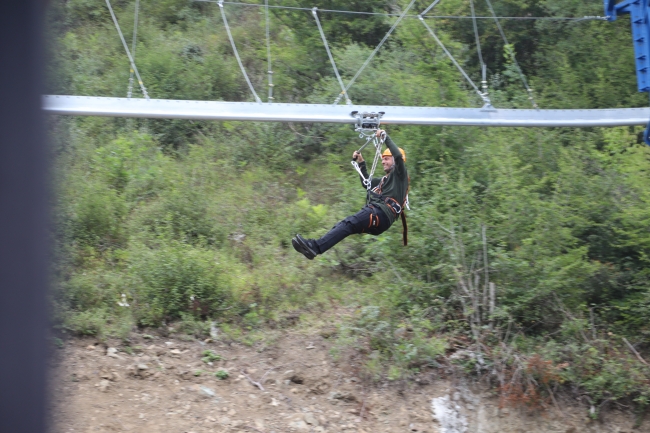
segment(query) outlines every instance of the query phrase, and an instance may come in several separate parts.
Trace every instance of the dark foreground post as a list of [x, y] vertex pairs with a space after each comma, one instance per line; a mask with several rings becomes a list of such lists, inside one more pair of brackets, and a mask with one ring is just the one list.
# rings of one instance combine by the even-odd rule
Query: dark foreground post
[[22, 0], [18, 1], [0, 1], [0, 433], [37, 433], [46, 431], [46, 335], [48, 322], [46, 297], [48, 258], [47, 154], [41, 105], [43, 60], [42, 22], [44, 17], [45, 0]]

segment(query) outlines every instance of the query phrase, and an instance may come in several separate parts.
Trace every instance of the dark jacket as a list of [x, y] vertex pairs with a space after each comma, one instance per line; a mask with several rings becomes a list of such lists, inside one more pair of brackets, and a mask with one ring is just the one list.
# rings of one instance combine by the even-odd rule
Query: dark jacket
[[[395, 161], [393, 168], [386, 175], [381, 178], [373, 178], [371, 184], [372, 190], [375, 194], [369, 193], [368, 200], [368, 204], [378, 207], [390, 218], [391, 225], [399, 215], [383, 200], [386, 198], [392, 198], [401, 206], [403, 206], [408, 192], [409, 184], [408, 174], [403, 157], [398, 148], [388, 135], [385, 142]], [[365, 161], [359, 164], [362, 173], [367, 179], [368, 175]]]

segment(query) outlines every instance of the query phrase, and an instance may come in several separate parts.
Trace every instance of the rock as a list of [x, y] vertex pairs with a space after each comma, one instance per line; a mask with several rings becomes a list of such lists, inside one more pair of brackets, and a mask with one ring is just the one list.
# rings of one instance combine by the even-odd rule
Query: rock
[[90, 345], [85, 349], [90, 350], [95, 350], [96, 346], [92, 345]]
[[330, 387], [329, 382], [324, 380], [321, 380], [311, 387], [309, 391], [314, 394], [319, 395], [325, 394], [329, 389]]
[[231, 409], [227, 412], [229, 416], [235, 416], [237, 412], [235, 411], [237, 410]]
[[111, 347], [107, 349], [106, 355], [113, 358], [118, 359], [123, 359], [118, 355], [117, 354], [118, 352], [116, 348]]
[[72, 377], [72, 381], [75, 382], [85, 381], [90, 380], [90, 376], [85, 372], [84, 371], [80, 371], [76, 373], [73, 373]]
[[271, 401], [270, 405], [278, 407], [280, 403], [274, 398], [272, 398]]
[[356, 402], [358, 401], [357, 397], [353, 394], [348, 392], [333, 392], [329, 394], [329, 399], [333, 401], [335, 400], [339, 400], [350, 403], [351, 402]]
[[149, 368], [146, 364], [142, 364], [142, 363], [137, 365], [137, 369], [140, 371], [148, 370]]
[[312, 413], [305, 413], [304, 416], [304, 421], [308, 424], [313, 426], [317, 426], [319, 425], [319, 421], [316, 419]]
[[200, 390], [201, 392], [209, 397], [215, 397], [216, 395], [216, 393], [211, 388], [204, 386], [200, 386]]
[[174, 357], [180, 357], [180, 356], [183, 352], [181, 350], [177, 349], [171, 349], [169, 353]]
[[265, 427], [263, 420], [258, 418], [259, 419], [255, 419], [254, 422], [256, 428], [261, 431], [264, 431]]
[[220, 423], [224, 425], [230, 425], [231, 423], [231, 422], [230, 418], [226, 417], [222, 417], [220, 420]]
[[303, 420], [298, 420], [290, 423], [289, 422], [289, 427], [294, 429], [300, 432], [309, 432], [310, 428], [308, 424]]
[[102, 392], [107, 392], [110, 386], [110, 382], [107, 380], [102, 380], [99, 384], [99, 390]]
[[431, 407], [434, 421], [438, 423], [441, 431], [449, 431], [461, 433], [467, 432], [468, 424], [466, 417], [459, 411], [460, 407], [454, 403], [452, 399], [448, 396], [443, 396], [445, 397], [434, 398], [431, 403]]

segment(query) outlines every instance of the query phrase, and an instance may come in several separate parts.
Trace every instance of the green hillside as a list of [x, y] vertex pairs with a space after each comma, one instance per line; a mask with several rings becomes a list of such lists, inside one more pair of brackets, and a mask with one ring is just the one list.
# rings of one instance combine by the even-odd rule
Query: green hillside
[[[644, 408], [650, 396], [650, 371], [628, 347], [650, 356], [650, 151], [641, 141], [642, 128], [538, 129], [392, 126], [387, 130], [395, 142], [406, 150], [411, 181], [408, 247], [402, 247], [400, 223], [380, 237], [354, 236], [312, 262], [293, 251], [290, 240], [296, 233], [317, 237], [364, 204], [365, 194], [348, 160], [362, 142], [349, 125], [53, 117], [49, 120], [56, 163], [55, 284], [54, 305], [57, 326], [64, 332], [126, 338], [134, 328], [159, 327], [204, 338], [213, 320], [232, 333], [288, 326], [287, 316], [321, 319], [340, 306], [356, 307], [356, 313], [337, 322], [339, 346], [355, 346], [364, 356], [368, 378], [410, 379], [422, 369], [447, 366], [444, 355], [460, 349], [467, 352], [453, 361], [468, 374], [488, 378], [507, 400], [535, 406], [549, 401], [551, 389], [584, 395], [598, 411], [611, 401], [626, 400]], [[626, 17], [612, 23], [594, 20], [503, 20], [504, 29], [541, 108], [593, 108], [646, 106], [648, 96], [637, 92], [629, 23]], [[152, 98], [253, 101], [233, 54], [217, 3], [182, 0], [141, 0], [135, 61]], [[405, 18], [349, 92], [357, 104], [477, 107], [482, 103], [417, 19]], [[97, 0], [55, 0], [50, 7], [50, 93], [126, 97], [130, 66], [104, 1]], [[270, 9], [275, 101], [332, 103], [340, 90], [310, 11]], [[386, 33], [396, 17], [320, 12], [321, 21], [344, 81], [348, 82]], [[492, 20], [480, 19], [479, 30], [493, 104], [501, 109], [531, 107], [513, 59]], [[244, 64], [259, 95], [267, 101], [267, 62], [264, 8], [228, 4], [224, 7]], [[577, 17], [603, 14], [601, 0], [493, 0], [498, 16]], [[480, 70], [471, 19], [440, 18], [428, 20], [475, 81], [480, 83]], [[319, 8], [398, 14], [409, 3], [402, 0], [320, 0]], [[135, 0], [114, 0], [113, 6], [128, 42], [133, 34]], [[444, 16], [469, 15], [469, 0], [443, 0], [432, 14]], [[311, 8], [314, 4], [301, 0], [277, 0], [270, 4]], [[491, 15], [484, 1], [476, 1], [477, 15]], [[423, 11], [430, 2], [416, 1], [414, 10]], [[142, 97], [136, 83], [133, 97]]]

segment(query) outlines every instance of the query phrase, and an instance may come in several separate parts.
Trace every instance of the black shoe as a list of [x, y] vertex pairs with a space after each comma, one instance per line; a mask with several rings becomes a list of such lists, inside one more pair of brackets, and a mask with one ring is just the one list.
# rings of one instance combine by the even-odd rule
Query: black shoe
[[292, 240], [292, 244], [295, 250], [302, 254], [310, 260], [313, 260], [316, 255], [318, 255], [310, 245], [309, 241], [304, 239], [301, 235], [297, 234]]

